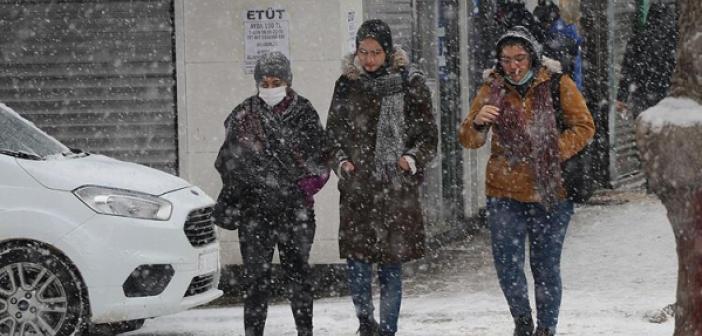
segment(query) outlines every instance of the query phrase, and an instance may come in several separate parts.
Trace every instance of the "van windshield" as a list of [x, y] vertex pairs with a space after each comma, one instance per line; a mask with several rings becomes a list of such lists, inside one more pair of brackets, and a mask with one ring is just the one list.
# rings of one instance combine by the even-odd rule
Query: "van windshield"
[[60, 156], [70, 152], [69, 148], [62, 144], [58, 141], [41, 130], [32, 123], [22, 117], [8, 106], [0, 103], [0, 154], [4, 154], [11, 155], [22, 158], [35, 159], [42, 159], [53, 156]]

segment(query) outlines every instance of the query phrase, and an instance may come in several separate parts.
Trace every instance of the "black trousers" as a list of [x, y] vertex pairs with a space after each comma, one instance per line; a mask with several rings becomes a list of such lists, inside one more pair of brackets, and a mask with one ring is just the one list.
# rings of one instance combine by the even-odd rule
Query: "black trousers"
[[281, 263], [288, 285], [287, 292], [299, 336], [312, 336], [313, 299], [310, 269], [308, 262], [310, 250], [316, 228], [313, 209], [305, 207], [301, 201], [286, 205], [270, 204], [259, 203], [259, 206], [249, 209], [238, 230], [244, 269], [243, 283], [244, 289], [244, 323], [246, 336], [262, 336], [267, 315], [268, 302], [271, 294], [271, 266], [275, 247], [277, 246]]

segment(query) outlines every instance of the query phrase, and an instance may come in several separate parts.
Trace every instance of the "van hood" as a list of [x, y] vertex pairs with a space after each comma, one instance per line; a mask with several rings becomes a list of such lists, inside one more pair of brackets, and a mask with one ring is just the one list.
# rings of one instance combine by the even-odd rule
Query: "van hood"
[[101, 155], [92, 154], [84, 157], [33, 161], [35, 160], [17, 160], [21, 167], [38, 182], [48, 188], [52, 189], [70, 191], [82, 186], [91, 185], [130, 190], [155, 195], [161, 195], [174, 190], [185, 188], [191, 186], [188, 182], [176, 176], [151, 168], [141, 165], [118, 160]]

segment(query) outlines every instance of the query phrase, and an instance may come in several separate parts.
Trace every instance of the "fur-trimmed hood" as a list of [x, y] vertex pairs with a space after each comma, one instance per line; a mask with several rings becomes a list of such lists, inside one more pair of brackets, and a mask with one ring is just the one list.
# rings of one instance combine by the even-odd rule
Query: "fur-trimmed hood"
[[[548, 57], [542, 56], [540, 64], [541, 64], [541, 69], [544, 69], [548, 71], [549, 75], [556, 73], [562, 73], [562, 66], [560, 62], [554, 59]], [[494, 65], [492, 68], [486, 69], [483, 73], [483, 80], [488, 81], [498, 75], [497, 69]], [[540, 72], [539, 68], [534, 71]]]
[[[342, 75], [351, 80], [356, 80], [360, 78], [362, 74], [368, 73], [363, 68], [360, 61], [355, 53], [352, 53], [344, 57], [342, 64]], [[399, 46], [395, 46], [387, 66], [388, 72], [393, 73], [398, 73], [403, 71], [410, 66], [410, 62], [409, 57], [405, 51]], [[414, 75], [422, 74], [415, 70]]]

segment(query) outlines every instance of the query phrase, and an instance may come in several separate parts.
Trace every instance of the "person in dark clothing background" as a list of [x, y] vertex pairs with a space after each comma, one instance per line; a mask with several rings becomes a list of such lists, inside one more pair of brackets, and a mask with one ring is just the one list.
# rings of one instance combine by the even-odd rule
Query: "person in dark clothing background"
[[640, 113], [656, 104], [667, 95], [676, 61], [676, 46], [678, 33], [677, 26], [677, 11], [674, 3], [653, 2], [650, 6], [647, 17], [643, 27], [637, 29], [627, 44], [623, 60], [616, 105], [617, 110], [624, 115], [629, 111], [635, 119]]
[[539, 24], [535, 16], [527, 9], [524, 0], [506, 0], [498, 5], [495, 14], [495, 19], [498, 23], [500, 28], [497, 35], [499, 36], [515, 26], [521, 26], [527, 28], [539, 43], [543, 43], [545, 36], [545, 31]]
[[567, 23], [560, 15], [560, 8], [552, 0], [539, 0], [538, 4], [534, 10], [534, 16], [541, 28], [543, 33], [543, 40], [542, 40], [544, 56], [557, 60], [561, 63], [563, 73], [568, 74], [575, 82], [580, 92], [584, 91], [584, 84], [581, 46], [583, 42], [576, 25], [571, 23]]
[[538, 20], [544, 21], [541, 19], [546, 17], [550, 14], [549, 11], [549, 5], [553, 4], [551, 1], [547, 0], [538, 0], [537, 5], [534, 9], [533, 12], [534, 17]]
[[292, 74], [289, 61], [280, 51], [261, 55], [255, 66], [254, 77], [258, 90], [257, 94], [248, 98], [238, 105], [225, 120], [226, 136], [215, 163], [223, 184], [213, 216], [217, 224], [225, 228], [238, 229], [241, 253], [243, 260], [244, 318], [245, 336], [262, 336], [266, 319], [268, 302], [271, 290], [271, 266], [274, 250], [277, 245], [281, 264], [286, 276], [293, 315], [299, 336], [312, 336], [313, 297], [308, 259], [315, 232], [314, 194], [322, 188], [329, 176], [329, 170], [322, 160], [322, 148], [324, 133], [318, 114], [310, 102], [292, 89]]

